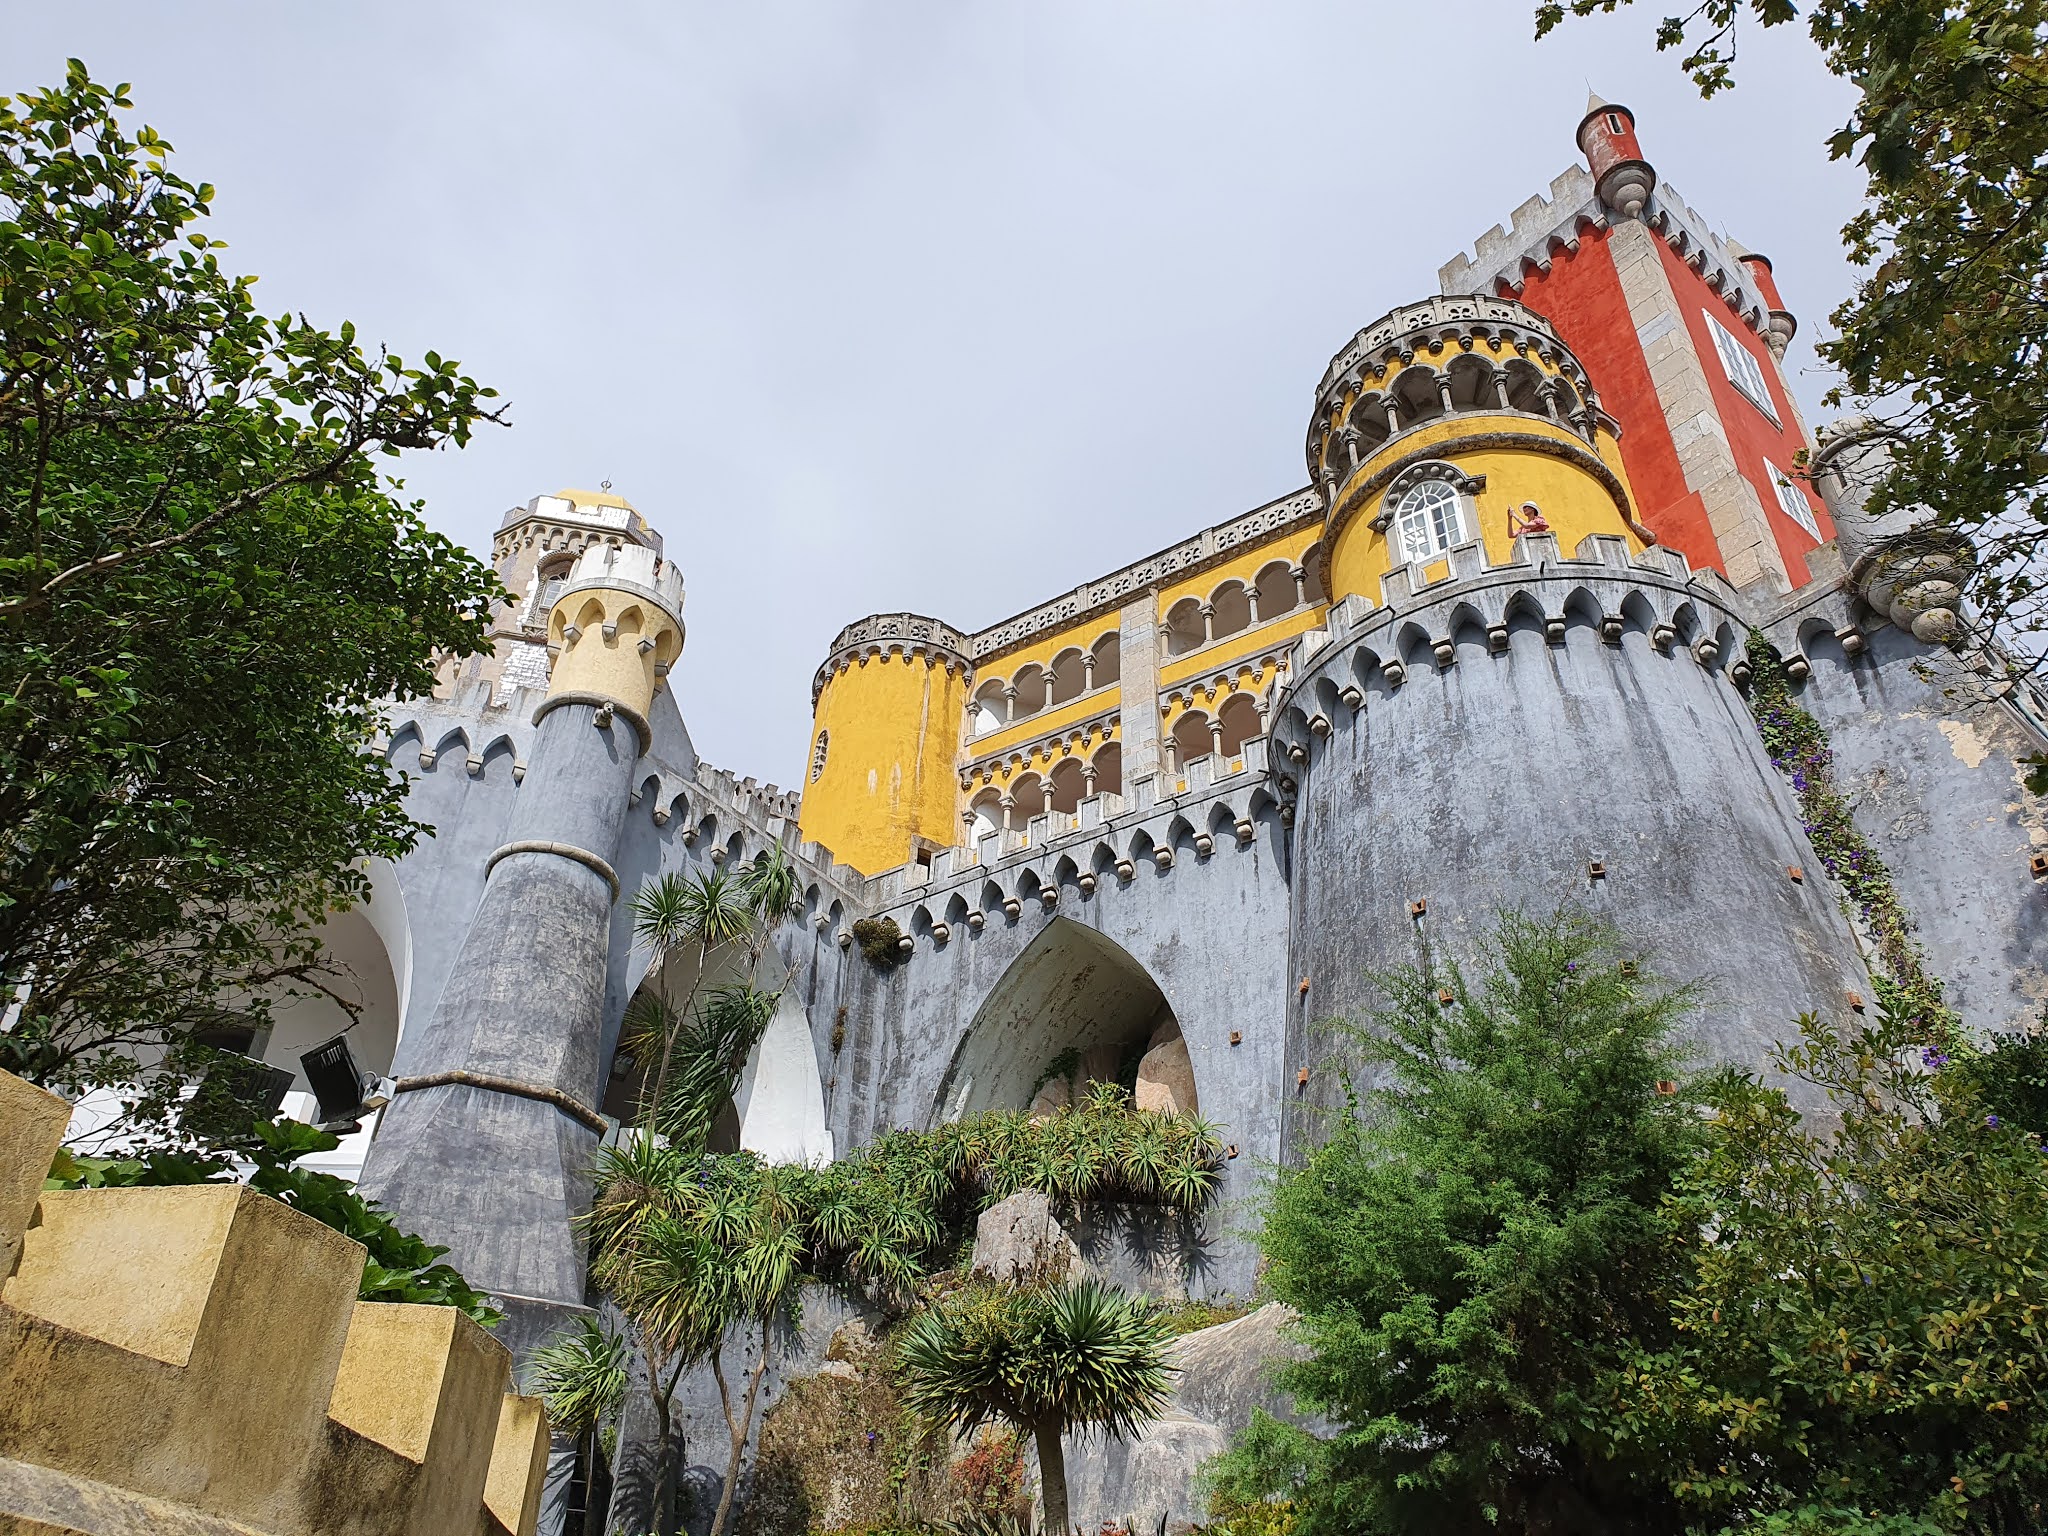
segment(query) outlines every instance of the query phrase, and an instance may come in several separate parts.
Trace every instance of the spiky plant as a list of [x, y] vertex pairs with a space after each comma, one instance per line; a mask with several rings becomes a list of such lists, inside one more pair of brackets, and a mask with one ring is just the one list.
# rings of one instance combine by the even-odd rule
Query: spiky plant
[[1037, 1449], [1047, 1532], [1070, 1531], [1062, 1436], [1071, 1429], [1095, 1428], [1122, 1440], [1159, 1415], [1166, 1403], [1174, 1370], [1163, 1354], [1169, 1332], [1148, 1302], [1088, 1279], [1041, 1292], [977, 1287], [913, 1317], [900, 1338], [897, 1361], [906, 1403], [921, 1414], [970, 1434], [990, 1420], [1002, 1420], [1032, 1435]]
[[[545, 1399], [552, 1428], [576, 1439], [578, 1460], [587, 1486], [594, 1482], [595, 1429], [619, 1411], [630, 1385], [629, 1346], [626, 1337], [612, 1332], [595, 1319], [587, 1316], [574, 1328], [532, 1353], [525, 1368], [525, 1387]], [[594, 1506], [585, 1513], [584, 1536], [590, 1536], [602, 1526], [603, 1512]]]

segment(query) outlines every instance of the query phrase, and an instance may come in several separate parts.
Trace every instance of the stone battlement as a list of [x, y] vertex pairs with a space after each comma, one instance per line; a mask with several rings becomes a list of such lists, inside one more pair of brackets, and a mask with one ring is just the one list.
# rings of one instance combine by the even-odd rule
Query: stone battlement
[[0, 1071], [0, 1255], [20, 1255], [0, 1287], [0, 1532], [180, 1536], [531, 1536], [536, 1527], [548, 1448], [547, 1416], [540, 1400], [510, 1394], [510, 1352], [453, 1308], [356, 1301], [365, 1255], [361, 1245], [274, 1200], [239, 1185], [42, 1192], [39, 1186], [69, 1122], [70, 1104]]

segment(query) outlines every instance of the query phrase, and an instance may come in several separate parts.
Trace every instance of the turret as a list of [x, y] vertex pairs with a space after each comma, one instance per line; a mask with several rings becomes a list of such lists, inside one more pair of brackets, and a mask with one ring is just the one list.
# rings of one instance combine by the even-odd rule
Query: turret
[[871, 875], [958, 842], [956, 760], [973, 677], [969, 637], [934, 619], [910, 613], [871, 616], [841, 630], [815, 678], [813, 736], [801, 811], [802, 835], [831, 849], [836, 859]]
[[1787, 346], [1797, 333], [1797, 318], [1785, 308], [1775, 282], [1772, 263], [1766, 255], [1737, 248], [1738, 257], [1770, 306], [1762, 334], [1774, 357], [1782, 361]]
[[1587, 112], [1579, 126], [1576, 140], [1594, 175], [1596, 195], [1604, 206], [1628, 220], [1638, 217], [1654, 192], [1657, 177], [1654, 168], [1643, 158], [1636, 138], [1634, 113], [1627, 107], [1604, 102], [1596, 95], [1589, 95]]
[[1652, 540], [1634, 519], [1614, 421], [1602, 408], [1584, 369], [1543, 318], [1511, 300], [1454, 296], [1403, 306], [1369, 325], [1333, 360], [1320, 386], [1308, 441], [1308, 470], [1324, 496], [1331, 599], [1358, 594], [1377, 602], [1381, 577], [1397, 566], [1431, 567], [1459, 545], [1480, 542], [1494, 561], [1508, 560], [1520, 533], [1551, 532], [1568, 549], [1590, 534], [1621, 534], [1637, 549]]
[[411, 1229], [452, 1250], [450, 1260], [474, 1284], [501, 1299], [506, 1341], [522, 1351], [550, 1335], [584, 1303], [584, 1240], [574, 1221], [589, 1205], [591, 1160], [606, 1123], [597, 1107], [605, 1075], [601, 1047], [608, 965], [621, 886], [616, 867], [634, 766], [649, 747], [649, 710], [683, 644], [683, 581], [650, 546], [591, 541], [562, 578], [545, 622], [548, 642], [557, 652], [521, 788], [497, 845], [483, 855], [484, 886], [431, 1017], [402, 1037], [394, 1067], [398, 1087], [367, 1158], [361, 1185]]

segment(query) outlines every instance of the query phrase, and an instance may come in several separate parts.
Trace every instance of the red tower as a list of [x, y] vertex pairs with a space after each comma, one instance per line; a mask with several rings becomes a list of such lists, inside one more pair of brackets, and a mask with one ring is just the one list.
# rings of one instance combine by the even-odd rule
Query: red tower
[[1514, 297], [1547, 317], [1588, 370], [1603, 408], [1621, 424], [1621, 449], [1642, 522], [1697, 567], [1716, 567], [1740, 588], [1763, 582], [1783, 590], [1805, 584], [1805, 553], [1834, 534], [1827, 513], [1811, 487], [1794, 476], [1798, 454], [1810, 445], [1782, 369], [1782, 354], [1797, 325], [1780, 300], [1768, 260], [1721, 238], [1664, 182], [1642, 155], [1631, 110], [1593, 97], [1576, 135], [1587, 165], [1571, 167], [1477, 243], [1473, 257], [1457, 256], [1439, 272], [1444, 294], [1495, 293]]

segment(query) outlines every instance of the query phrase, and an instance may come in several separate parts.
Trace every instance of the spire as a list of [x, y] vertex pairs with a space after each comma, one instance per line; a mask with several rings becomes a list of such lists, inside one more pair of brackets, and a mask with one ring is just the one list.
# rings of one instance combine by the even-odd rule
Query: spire
[[1611, 104], [1589, 88], [1587, 104], [1585, 111], [1587, 115], [1600, 111]]

